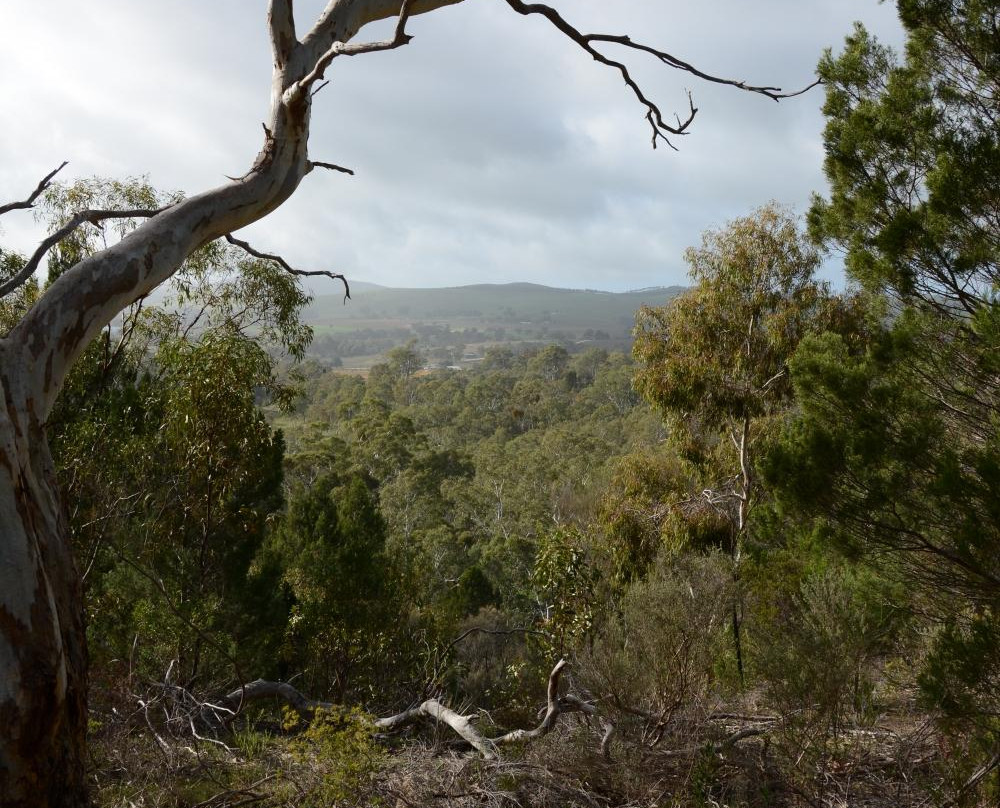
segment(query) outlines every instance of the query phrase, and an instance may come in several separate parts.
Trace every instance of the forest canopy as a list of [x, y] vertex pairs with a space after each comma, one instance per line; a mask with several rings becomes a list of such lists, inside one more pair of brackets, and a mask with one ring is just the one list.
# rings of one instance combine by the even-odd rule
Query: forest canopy
[[[85, 612], [85, 646], [58, 652], [88, 659], [87, 697], [73, 702], [87, 722], [86, 788], [97, 805], [278, 806], [991, 805], [1000, 797], [1000, 504], [998, 226], [998, 6], [988, 1], [898, 0], [907, 48], [897, 55], [859, 25], [839, 52], [822, 57], [827, 190], [804, 215], [772, 201], [705, 232], [685, 255], [691, 285], [637, 311], [631, 337], [508, 341], [477, 330], [483, 354], [462, 365], [442, 327], [374, 335], [382, 360], [353, 373], [310, 351], [309, 296], [282, 259], [213, 236], [188, 255], [154, 299], [144, 292], [92, 335], [71, 362], [47, 365], [66, 379], [44, 416], [47, 449], [30, 469], [54, 475]], [[24, 269], [35, 259], [0, 250], [0, 329], [5, 345], [116, 238], [127, 245], [143, 222], [186, 203], [140, 179], [59, 181], [50, 176], [30, 202], [53, 235], [44, 281]], [[818, 277], [829, 254], [843, 255], [850, 283], [841, 290]], [[679, 134], [648, 106], [655, 140]], [[381, 48], [403, 44], [406, 3], [394, 38]], [[97, 211], [133, 211], [113, 225]], [[515, 12], [551, 15], [510, 0]]]

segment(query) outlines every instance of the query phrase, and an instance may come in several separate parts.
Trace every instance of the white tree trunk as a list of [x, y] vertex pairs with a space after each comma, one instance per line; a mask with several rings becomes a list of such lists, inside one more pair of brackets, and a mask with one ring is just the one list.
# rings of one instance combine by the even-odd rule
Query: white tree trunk
[[[119, 312], [169, 278], [193, 252], [205, 244], [260, 219], [285, 202], [312, 167], [307, 154], [312, 88], [333, 56], [387, 49], [405, 43], [401, 25], [396, 40], [367, 46], [345, 46], [366, 23], [400, 14], [403, 0], [331, 0], [315, 26], [300, 43], [295, 34], [291, 0], [272, 0], [268, 17], [274, 62], [270, 116], [263, 148], [245, 177], [182, 201], [146, 221], [118, 244], [87, 258], [65, 272], [0, 343], [0, 804], [5, 808], [86, 805], [85, 762], [87, 665], [81, 582], [73, 558], [45, 434], [45, 423], [72, 364], [89, 343]], [[424, 13], [461, 0], [418, 0], [409, 4], [408, 14]]]
[[86, 700], [86, 650], [80, 582], [66, 538], [66, 526], [39, 413], [20, 376], [11, 374], [18, 364], [9, 362], [5, 345], [0, 348], [0, 526], [0, 739], [0, 806], [84, 804], [84, 747], [87, 723]]

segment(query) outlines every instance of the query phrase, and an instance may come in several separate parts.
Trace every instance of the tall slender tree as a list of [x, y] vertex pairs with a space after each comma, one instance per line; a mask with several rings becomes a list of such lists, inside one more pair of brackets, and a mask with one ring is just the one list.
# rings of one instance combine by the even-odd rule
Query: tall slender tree
[[[640, 309], [634, 352], [641, 365], [636, 377], [637, 389], [673, 423], [675, 434], [694, 431], [695, 442], [705, 447], [698, 497], [692, 497], [685, 507], [693, 513], [707, 508], [723, 517], [729, 525], [727, 547], [733, 561], [734, 576], [738, 575], [751, 512], [760, 499], [761, 491], [756, 469], [759, 439], [767, 420], [787, 407], [792, 393], [786, 362], [805, 335], [834, 325], [850, 311], [814, 274], [819, 262], [818, 253], [805, 242], [794, 217], [773, 203], [733, 222], [723, 229], [706, 233], [701, 247], [686, 252], [694, 287], [663, 307]], [[732, 622], [738, 670], [743, 673], [739, 610], [734, 606]]]

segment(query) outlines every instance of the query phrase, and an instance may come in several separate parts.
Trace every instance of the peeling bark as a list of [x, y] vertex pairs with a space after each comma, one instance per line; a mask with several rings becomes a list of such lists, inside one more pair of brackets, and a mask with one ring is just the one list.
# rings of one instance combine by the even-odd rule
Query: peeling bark
[[84, 770], [86, 725], [86, 652], [81, 585], [66, 538], [66, 524], [55, 484], [54, 469], [45, 443], [41, 421], [23, 385], [10, 376], [6, 345], [0, 345], [0, 382], [4, 395], [0, 405], [0, 634], [0, 779], [0, 806], [73, 806], [85, 804]]

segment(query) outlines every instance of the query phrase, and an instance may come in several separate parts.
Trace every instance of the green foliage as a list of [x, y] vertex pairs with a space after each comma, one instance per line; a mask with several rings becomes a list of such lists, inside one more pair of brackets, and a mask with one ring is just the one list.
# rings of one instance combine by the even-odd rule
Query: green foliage
[[[636, 389], [666, 417], [676, 453], [685, 462], [672, 468], [667, 479], [651, 476], [648, 471], [668, 468], [661, 462], [623, 470], [626, 497], [611, 496], [618, 503], [607, 509], [606, 524], [637, 560], [632, 569], [641, 572], [643, 561], [652, 556], [657, 538], [675, 547], [720, 547], [732, 555], [734, 579], [738, 581], [741, 559], [752, 530], [751, 515], [765, 497], [756, 469], [761, 444], [792, 402], [793, 392], [786, 362], [806, 335], [830, 328], [855, 333], [861, 309], [856, 301], [831, 295], [827, 285], [814, 279], [820, 256], [801, 236], [796, 219], [773, 203], [704, 236], [702, 246], [686, 252], [695, 286], [662, 308], [644, 308], [638, 313], [634, 354], [641, 364], [636, 374]], [[732, 621], [735, 658], [740, 678], [744, 678], [739, 590], [735, 590]], [[635, 499], [657, 505], [655, 520], [633, 516]], [[634, 570], [618, 564], [626, 574]]]
[[[102, 675], [125, 674], [160, 678], [172, 660], [182, 682], [220, 675], [238, 658], [265, 673], [273, 671], [274, 650], [287, 613], [273, 570], [253, 563], [266, 535], [268, 517], [281, 507], [284, 440], [265, 421], [257, 406], [269, 400], [287, 406], [294, 391], [277, 377], [274, 350], [301, 356], [311, 334], [297, 318], [308, 299], [290, 276], [267, 262], [247, 261], [227, 247], [211, 243], [189, 259], [158, 306], [141, 300], [90, 345], [73, 368], [48, 424], [57, 472], [71, 507], [70, 524], [81, 567], [86, 573], [92, 658]], [[48, 188], [38, 213], [54, 230], [80, 208], [156, 208], [176, 198], [156, 193], [145, 181], [92, 179]], [[104, 244], [109, 235], [126, 236], [135, 222], [123, 219], [103, 230], [84, 225], [50, 255], [49, 275], [53, 278]]]
[[[150, 185], [146, 177], [130, 177], [122, 180], [95, 177], [76, 180], [73, 184], [54, 182], [46, 190], [36, 211], [36, 218], [45, 220], [51, 233], [66, 224], [77, 212], [90, 209], [99, 210], [155, 210], [180, 198], [179, 194], [162, 194]], [[112, 219], [101, 225], [82, 225], [49, 251], [47, 283], [51, 283], [65, 271], [85, 257], [107, 247], [109, 235], [119, 240], [135, 229], [141, 219]]]
[[[789, 408], [793, 393], [786, 362], [805, 336], [831, 328], [856, 334], [861, 311], [856, 300], [833, 297], [826, 285], [813, 279], [819, 255], [803, 241], [794, 217], [772, 204], [730, 223], [724, 230], [705, 233], [702, 248], [689, 250], [687, 256], [695, 286], [663, 308], [639, 310], [634, 353], [641, 363], [636, 375], [636, 388], [668, 419], [676, 447], [687, 462], [688, 485], [672, 484], [675, 499], [687, 500], [683, 511], [691, 518], [693, 535], [708, 537], [719, 532], [714, 524], [728, 518], [732, 534], [722, 543], [737, 557], [747, 531], [749, 514], [762, 497], [755, 472], [759, 445], [773, 419]], [[678, 496], [684, 488], [705, 493], [701, 495]]]
[[682, 458], [680, 450], [669, 442], [658, 451], [642, 450], [619, 459], [601, 502], [598, 521], [603, 531], [605, 549], [611, 558], [615, 580], [626, 583], [641, 578], [659, 553], [706, 552], [719, 549], [732, 551], [733, 527], [728, 513], [708, 502], [698, 487], [702, 477], [721, 474], [719, 467], [703, 460], [701, 467]]
[[995, 124], [995, 99], [991, 91], [1000, 77], [995, 35], [997, 7], [993, 0], [903, 0], [897, 5], [908, 37], [903, 63], [859, 25], [840, 56], [826, 55], [818, 68], [827, 88], [826, 170], [832, 191], [829, 201], [816, 200], [809, 221], [815, 236], [846, 249], [849, 271], [868, 288], [944, 312], [970, 312], [995, 293], [997, 257], [995, 226], [998, 203], [994, 192], [1000, 173], [1000, 141]]
[[[621, 743], [691, 749], [688, 737], [718, 739], [710, 718], [735, 681], [727, 646], [744, 632], [751, 694], [810, 730], [874, 719], [882, 664], [897, 653], [908, 599], [938, 618], [959, 600], [960, 608], [938, 621], [921, 682], [928, 697], [957, 718], [976, 718], [993, 708], [996, 634], [991, 548], [996, 504], [995, 352], [980, 350], [1000, 333], [1000, 316], [985, 304], [965, 319], [833, 295], [811, 276], [818, 260], [789, 214], [770, 205], [714, 234], [689, 255], [696, 287], [667, 307], [642, 313], [637, 341], [638, 370], [623, 354], [553, 345], [516, 354], [498, 349], [473, 369], [432, 369], [415, 342], [395, 349], [366, 377], [302, 368], [306, 399], [297, 411], [271, 351], [301, 356], [310, 334], [295, 319], [306, 298], [284, 276], [213, 245], [184, 269], [165, 307], [143, 304], [88, 349], [53, 416], [56, 456], [76, 509], [71, 517], [88, 575], [95, 677], [102, 690], [129, 675], [159, 677], [171, 660], [185, 685], [217, 689], [234, 669], [286, 679], [300, 673], [303, 691], [353, 701], [401, 704], [423, 691], [489, 709], [511, 724], [532, 722], [553, 652], [574, 657], [573, 683], [616, 719]], [[287, 743], [288, 788], [309, 805], [363, 803], [385, 763], [362, 713], [336, 707]], [[271, 766], [286, 742], [247, 725], [232, 740], [248, 763]], [[725, 766], [693, 773], [705, 796]], [[261, 404], [288, 430], [291, 452], [261, 412]], [[898, 558], [901, 537], [919, 537], [921, 552]], [[899, 580], [938, 587], [903, 592]]]
[[[478, 326], [454, 334], [447, 324], [413, 328], [422, 338], [394, 348], [365, 376], [325, 372], [319, 365], [280, 374], [275, 353], [302, 360], [312, 333], [298, 318], [308, 299], [290, 276], [268, 262], [248, 261], [221, 244], [209, 244], [187, 263], [159, 304], [138, 303], [85, 351], [48, 425], [88, 594], [95, 680], [102, 692], [173, 666], [184, 685], [218, 688], [235, 668], [285, 678], [295, 671], [309, 693], [393, 703], [432, 690], [510, 715], [540, 698], [540, 655], [575, 655], [575, 677], [628, 744], [638, 728], [644, 766], [669, 732], [700, 739], [732, 681], [726, 645], [733, 640], [742, 679], [741, 631], [755, 699], [778, 711], [803, 751], [825, 733], [876, 720], [885, 671], [919, 650], [923, 698], [947, 717], [957, 747], [992, 755], [1000, 700], [1000, 420], [1000, 316], [996, 231], [1000, 147], [995, 1], [898, 0], [909, 41], [902, 61], [858, 27], [840, 56], [825, 55], [828, 200], [816, 200], [808, 221], [815, 240], [842, 249], [862, 293], [836, 296], [813, 276], [821, 258], [790, 213], [772, 203], [711, 233], [687, 255], [694, 287], [667, 305], [639, 312], [633, 364], [592, 325], [583, 337], [606, 346], [578, 351], [568, 333], [519, 353], [485, 344]], [[304, 805], [370, 804], [386, 760], [365, 713], [337, 706], [317, 713], [290, 741], [244, 726], [231, 739], [247, 762], [267, 764], [283, 749], [289, 799]], [[90, 180], [49, 189], [39, 213], [55, 228], [82, 207], [154, 208], [173, 200], [140, 181]], [[719, 782], [740, 757], [727, 745], [688, 754], [687, 791], [701, 801], [721, 801]], [[49, 280], [135, 224], [124, 219], [105, 230], [84, 226], [52, 251]], [[498, 291], [494, 314], [524, 338], [546, 334], [559, 313], [538, 303], [526, 324]], [[0, 328], [5, 332], [39, 293], [34, 280], [0, 303]], [[390, 347], [386, 331], [357, 344], [326, 334], [339, 348]], [[205, 782], [176, 789], [177, 800], [209, 802]], [[260, 408], [290, 427], [291, 457]], [[24, 259], [0, 252], [0, 278], [12, 276]], [[466, 340], [485, 358], [457, 372]], [[296, 413], [294, 381], [309, 393]]]
[[[514, 632], [483, 665], [466, 658], [464, 649], [486, 640], [468, 638], [446, 663], [435, 662], [438, 652], [482, 617], [494, 615], [504, 627], [535, 627], [539, 620], [539, 588], [534, 573], [539, 550], [556, 523], [559, 532], [581, 529], [594, 518], [613, 463], [634, 446], [657, 438], [660, 425], [631, 389], [632, 362], [626, 356], [594, 349], [572, 357], [560, 348], [516, 355], [504, 352], [466, 371], [437, 370], [416, 372], [415, 345], [394, 352], [391, 360], [365, 378], [333, 372], [308, 374], [303, 419], [282, 417], [292, 448], [286, 469], [294, 490], [306, 491], [326, 474], [343, 482], [356, 473], [366, 481], [385, 520], [384, 556], [392, 568], [392, 593], [396, 598], [393, 632], [371, 645], [383, 657], [396, 659], [396, 669], [362, 660], [351, 674], [352, 692], [368, 689], [381, 695], [394, 690], [396, 682], [418, 680], [402, 695], [409, 699], [429, 669], [457, 695], [502, 707], [507, 696], [521, 698], [547, 676], [526, 650], [526, 634]], [[305, 654], [305, 635], [289, 633], [284, 664], [288, 670], [316, 670]], [[555, 604], [561, 597], [554, 578], [545, 586], [548, 602]], [[597, 598], [577, 582], [574, 596]], [[277, 554], [294, 566], [297, 554]]]
[[1000, 678], [998, 674], [1000, 658], [1000, 626], [996, 614], [991, 610], [984, 610], [978, 614], [964, 615], [965, 619], [944, 624], [933, 640], [928, 658], [920, 676], [922, 690], [930, 703], [943, 709], [947, 715], [962, 722], [973, 722], [983, 729], [997, 730], [995, 718], [991, 712], [1000, 699]]
[[[253, 647], [257, 616], [266, 619], [268, 601], [252, 598], [247, 576], [253, 558], [264, 537], [267, 516], [281, 506], [283, 440], [268, 427], [256, 408], [257, 380], [270, 373], [271, 363], [259, 348], [225, 333], [207, 333], [197, 342], [159, 331], [160, 321], [136, 312], [135, 341], [111, 353], [107, 338], [92, 346], [78, 364], [61, 397], [53, 417], [53, 445], [62, 476], [75, 505], [72, 527], [90, 570], [91, 638], [110, 655], [125, 659], [139, 635], [142, 666], [164, 667], [171, 658], [180, 660], [184, 676], [195, 676], [205, 663], [205, 653], [232, 655], [230, 643], [243, 634]], [[160, 339], [152, 356], [142, 344]], [[233, 640], [210, 639], [218, 631]]]
[[569, 355], [565, 349], [556, 345], [549, 345], [542, 349], [529, 360], [528, 369], [530, 373], [536, 374], [544, 380], [550, 382], [563, 378], [568, 369], [569, 363]]
[[784, 368], [788, 357], [805, 334], [825, 329], [840, 302], [812, 275], [819, 264], [819, 255], [802, 240], [793, 216], [771, 204], [729, 224], [724, 230], [706, 232], [701, 248], [686, 252], [694, 287], [662, 308], [642, 308], [637, 318], [635, 356], [643, 363], [635, 378], [638, 390], [668, 417], [694, 413], [708, 427], [726, 429], [735, 420], [765, 416], [786, 402], [792, 391]]
[[562, 656], [575, 647], [593, 628], [598, 593], [595, 589], [600, 576], [587, 552], [588, 541], [578, 528], [557, 528], [542, 535], [539, 541], [532, 577], [540, 602], [544, 606], [546, 614], [544, 625], [551, 637], [552, 656]]
[[260, 759], [264, 757], [273, 741], [273, 737], [266, 733], [258, 731], [250, 724], [236, 729], [233, 733], [233, 742], [244, 758], [251, 761]]
[[[538, 636], [526, 634], [511, 616], [492, 606], [486, 606], [455, 624], [453, 642], [445, 647], [445, 653], [438, 665], [438, 681], [456, 702], [475, 704], [492, 711], [501, 711], [493, 717], [502, 720], [501, 716], [516, 716], [516, 722], [533, 722], [538, 698], [545, 698], [542, 689], [548, 672], [536, 664], [535, 645], [528, 640]], [[523, 707], [528, 707], [527, 715], [520, 714]], [[550, 664], [551, 656], [545, 656], [546, 663]]]
[[685, 555], [678, 558], [663, 554], [646, 578], [629, 586], [616, 613], [609, 614], [597, 629], [592, 645], [581, 653], [581, 666], [591, 691], [605, 694], [611, 705], [630, 715], [647, 715], [651, 732], [661, 733], [672, 715], [704, 701], [710, 694], [716, 664], [727, 640], [733, 585], [730, 560], [722, 554], [714, 553], [703, 556]]
[[445, 613], [450, 617], [461, 619], [478, 613], [484, 608], [495, 604], [498, 600], [496, 591], [487, 576], [477, 564], [464, 570], [442, 600]]
[[[330, 808], [349, 805], [367, 806], [379, 804], [371, 798], [372, 786], [387, 757], [374, 739], [374, 725], [369, 715], [356, 708], [334, 706], [316, 710], [307, 727], [290, 742], [289, 747], [294, 758], [301, 765], [296, 778], [305, 780], [304, 794], [295, 803], [306, 808]], [[286, 729], [298, 727], [300, 718], [289, 710], [284, 721]]]
[[[965, 385], [980, 372], [970, 358], [970, 342], [950, 328], [948, 341], [931, 340], [926, 320], [937, 315], [907, 310], [864, 356], [851, 357], [838, 337], [829, 336], [805, 342], [791, 366], [803, 411], [762, 466], [787, 512], [814, 519], [817, 532], [849, 554], [876, 566], [889, 580], [901, 582], [936, 636], [920, 679], [926, 697], [951, 716], [978, 724], [981, 716], [995, 710], [997, 694], [989, 661], [1000, 647], [1000, 631], [992, 615], [997, 598], [998, 482], [995, 471], [1000, 454], [994, 416], [984, 403], [995, 399], [996, 391], [986, 377], [974, 388]], [[947, 403], [961, 398], [963, 410], [959, 413]]]
[[849, 716], [866, 723], [876, 717], [875, 691], [881, 658], [893, 651], [903, 614], [893, 603], [891, 587], [870, 571], [834, 566], [805, 575], [792, 599], [778, 603], [773, 622], [760, 628], [761, 640], [756, 651], [756, 664], [774, 703], [790, 716], [793, 724], [823, 727], [837, 734]]
[[771, 453], [764, 470], [791, 507], [823, 517], [831, 535], [851, 551], [886, 550], [915, 577], [936, 582], [941, 590], [960, 591], [977, 601], [989, 602], [996, 595], [997, 479], [995, 470], [1000, 451], [987, 403], [997, 395], [985, 379], [973, 397], [965, 396], [966, 411], [961, 415], [935, 401], [936, 379], [928, 385], [931, 373], [943, 374], [948, 365], [953, 384], [967, 344], [954, 339], [949, 346], [929, 346], [924, 337], [925, 316], [908, 311], [865, 356], [851, 358], [839, 337], [828, 336], [805, 343], [792, 365], [803, 413]]
[[[19, 287], [0, 300], [0, 336], [6, 335], [35, 300], [39, 292], [39, 286], [37, 281], [33, 276]], [[26, 263], [24, 257], [16, 253], [0, 249], [0, 283], [14, 276]]]
[[999, 703], [990, 663], [1000, 645], [995, 614], [1000, 592], [997, 543], [1000, 538], [1000, 433], [996, 416], [1000, 395], [996, 372], [998, 263], [996, 186], [1000, 164], [995, 92], [1000, 72], [996, 43], [996, 2], [901, 0], [898, 5], [908, 38], [902, 60], [858, 26], [841, 55], [827, 54], [819, 68], [827, 87], [826, 171], [832, 191], [828, 200], [816, 199], [809, 217], [812, 234], [846, 253], [849, 271], [884, 312], [869, 346], [861, 353], [833, 335], [805, 340], [792, 363], [792, 379], [802, 410], [762, 465], [785, 510], [901, 584], [934, 636], [921, 678], [925, 696], [974, 733], [984, 733], [981, 717], [996, 712]]
[[273, 535], [270, 550], [280, 558], [284, 582], [292, 598], [292, 610], [285, 647], [286, 664], [304, 670], [306, 684], [311, 692], [326, 693], [332, 691], [342, 699], [359, 670], [369, 669], [379, 661], [392, 631], [399, 623], [399, 603], [394, 594], [394, 573], [385, 553], [385, 524], [364, 481], [355, 474], [345, 480], [327, 474], [305, 489], [292, 493], [286, 515]]

